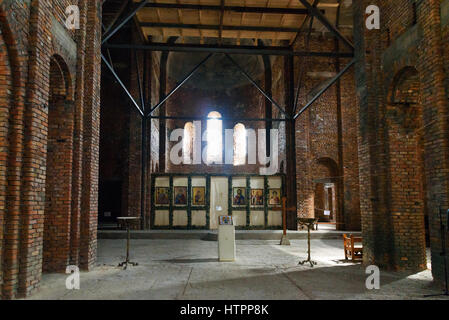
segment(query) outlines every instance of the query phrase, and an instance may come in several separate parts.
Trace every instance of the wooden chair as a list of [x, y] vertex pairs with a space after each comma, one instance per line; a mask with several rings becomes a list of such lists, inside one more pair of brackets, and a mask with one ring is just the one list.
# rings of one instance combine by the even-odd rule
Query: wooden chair
[[[362, 242], [363, 238], [361, 237], [353, 237], [355, 236], [351, 235], [348, 237], [345, 233], [343, 236], [344, 245], [345, 259], [346, 260], [350, 259], [353, 261], [362, 261], [363, 259], [363, 247]], [[358, 245], [356, 247], [356, 244], [360, 244]]]

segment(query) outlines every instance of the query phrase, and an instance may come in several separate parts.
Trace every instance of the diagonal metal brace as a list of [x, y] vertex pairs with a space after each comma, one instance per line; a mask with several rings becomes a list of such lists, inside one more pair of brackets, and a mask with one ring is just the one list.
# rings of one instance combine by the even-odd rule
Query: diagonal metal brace
[[110, 71], [116, 80], [120, 85], [128, 96], [141, 115], [144, 116], [144, 113], [134, 99], [131, 94], [123, 83], [120, 78], [116, 73], [113, 68], [106, 59], [102, 53], [101, 56], [101, 57], [103, 61]]
[[309, 11], [312, 15], [316, 17], [324, 26], [342, 41], [347, 47], [351, 49], [351, 51], [354, 51], [354, 45], [326, 18], [318, 9], [313, 7], [308, 1], [309, 0], [299, 0]]
[[227, 54], [225, 54], [228, 59], [238, 68], [241, 72], [265, 97], [266, 98], [273, 104], [287, 117], [288, 117], [287, 113], [284, 110], [277, 102], [272, 99], [272, 97], [265, 92], [251, 77], [248, 73], [246, 73], [240, 65], [232, 58]]
[[150, 117], [155, 110], [156, 110], [166, 102], [176, 91], [180, 88], [197, 72], [199, 68], [209, 60], [209, 59], [215, 54], [211, 53], [203, 60], [185, 77], [166, 97], [150, 110], [146, 117]]
[[300, 111], [294, 116], [294, 120], [295, 120], [303, 113], [317, 100], [321, 97], [324, 92], [325, 92], [343, 76], [355, 63], [357, 61], [354, 59], [342, 70], [332, 79], [328, 82], [326, 86], [317, 93]]
[[150, 0], [142, 0], [135, 8], [131, 10], [130, 14], [123, 19], [118, 25], [114, 27], [111, 31], [104, 35], [102, 42], [103, 45], [105, 43], [116, 33], [129, 21], [136, 15], [138, 11], [146, 5], [149, 1]]

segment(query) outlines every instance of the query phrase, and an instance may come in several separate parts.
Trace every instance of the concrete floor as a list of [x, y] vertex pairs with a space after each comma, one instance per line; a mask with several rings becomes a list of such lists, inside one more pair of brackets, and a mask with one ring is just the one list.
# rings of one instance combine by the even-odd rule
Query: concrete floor
[[242, 300], [273, 300], [329, 299], [422, 299], [425, 294], [439, 293], [441, 289], [433, 284], [430, 270], [412, 275], [393, 272], [381, 272], [381, 290], [368, 291], [365, 287], [365, 270], [361, 265], [343, 262], [342, 240], [312, 240], [312, 257], [319, 263], [316, 267], [298, 266], [298, 261], [306, 259], [307, 241], [294, 239], [290, 247], [280, 247], [277, 241], [237, 240], [237, 250], [238, 260], [234, 263], [217, 263], [217, 242], [196, 240], [132, 240], [132, 261], [140, 262], [138, 266], [123, 270], [116, 265], [124, 259], [125, 240], [98, 240], [98, 266], [89, 273], [81, 273], [81, 290], [68, 291], [65, 286], [66, 274], [44, 274], [41, 289], [29, 299], [107, 299], [151, 299], [225, 300], [229, 299]]

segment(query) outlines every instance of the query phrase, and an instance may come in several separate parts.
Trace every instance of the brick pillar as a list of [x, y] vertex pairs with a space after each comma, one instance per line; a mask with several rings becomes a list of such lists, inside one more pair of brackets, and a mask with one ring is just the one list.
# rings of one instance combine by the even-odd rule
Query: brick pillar
[[342, 123], [343, 129], [342, 137], [343, 165], [342, 172], [344, 188], [344, 193], [337, 196], [344, 202], [344, 221], [345, 230], [352, 231], [361, 230], [360, 202], [359, 191], [359, 175], [358, 152], [357, 142], [358, 122], [358, 107], [354, 100], [355, 85], [354, 76], [354, 70], [352, 69], [341, 78], [343, 83], [341, 95], [342, 101]]
[[46, 182], [45, 197], [46, 202], [44, 218], [43, 263], [43, 272], [65, 272], [70, 259], [70, 230], [71, 208], [72, 159], [73, 141], [73, 103], [70, 101], [66, 101], [68, 93], [65, 90], [65, 80], [63, 75], [56, 59], [52, 58], [50, 70], [50, 98], [48, 110], [47, 168], [46, 169]]
[[442, 249], [441, 244], [439, 214], [439, 207], [449, 208], [449, 170], [448, 115], [448, 104], [445, 83], [446, 78], [444, 66], [441, 32], [440, 0], [428, 0], [418, 4], [417, 12], [418, 16], [418, 23], [423, 27], [423, 42], [420, 52], [419, 70], [421, 86], [423, 107], [425, 154], [425, 166], [430, 234], [430, 242], [432, 254], [432, 273], [435, 279], [444, 282], [444, 261], [440, 254]]
[[[19, 273], [18, 293], [22, 296], [30, 294], [37, 286], [41, 278], [42, 263], [43, 228], [45, 204], [45, 191], [46, 169], [48, 105], [50, 55], [50, 37], [48, 33], [51, 29], [51, 18], [47, 11], [52, 5], [51, 1], [41, 1], [33, 0], [30, 5], [31, 15], [30, 20], [28, 80], [26, 84], [26, 108], [25, 113], [24, 152], [22, 178], [22, 186], [21, 215], [9, 212], [15, 215], [10, 226], [9, 234], [14, 238], [17, 243], [13, 245], [14, 251], [20, 246], [20, 252], [11, 255], [20, 260]], [[10, 281], [17, 282], [13, 275], [17, 270], [17, 263], [8, 267], [11, 276]]]
[[365, 11], [367, 6], [373, 4], [379, 5], [379, 1], [361, 0], [353, 3], [354, 9], [354, 37], [356, 64], [356, 86], [358, 102], [360, 106], [359, 111], [359, 130], [358, 128], [360, 199], [362, 232], [364, 244], [364, 264], [374, 264], [380, 267], [392, 267], [393, 240], [392, 236], [391, 217], [388, 207], [386, 186], [387, 186], [386, 164], [383, 150], [385, 143], [384, 123], [381, 119], [384, 108], [382, 98], [383, 93], [382, 89], [381, 52], [381, 30], [367, 30], [365, 26]]
[[310, 131], [310, 110], [306, 110], [296, 121], [296, 144], [297, 182], [297, 188], [298, 216], [313, 218], [314, 214], [314, 193], [312, 179], [312, 172], [310, 156], [310, 149], [311, 151], [309, 129]]
[[3, 280], [3, 247], [4, 235], [3, 228], [5, 219], [6, 197], [7, 169], [8, 152], [9, 146], [8, 140], [9, 122], [9, 106], [11, 103], [10, 98], [7, 93], [11, 86], [10, 79], [11, 81], [11, 72], [9, 64], [8, 57], [6, 50], [6, 45], [0, 32], [0, 76], [5, 79], [5, 83], [0, 85], [0, 297], [1, 295]]
[[[9, 141], [9, 130], [14, 131], [14, 129], [9, 127], [10, 115], [16, 112], [13, 107], [11, 111], [10, 108], [12, 103], [10, 95], [7, 92], [11, 90], [12, 80], [12, 75], [7, 45], [2, 34], [5, 32], [3, 27], [0, 31], [0, 78], [5, 79], [0, 86], [0, 297], [2, 296], [3, 280], [3, 265], [7, 263], [4, 262], [7, 244], [4, 247], [4, 243], [6, 236], [4, 233], [4, 225], [7, 218], [6, 204], [7, 188], [7, 182], [9, 178], [8, 171], [9, 152], [14, 153], [14, 146], [12, 143], [15, 139], [11, 141], [11, 147]], [[20, 187], [20, 183], [15, 183], [21, 180], [11, 180], [12, 184], [12, 188], [15, 185]]]
[[96, 260], [97, 244], [98, 204], [98, 173], [99, 151], [100, 107], [100, 102], [101, 50], [101, 1], [97, 0], [89, 0], [87, 3], [87, 19], [85, 59], [85, 71], [83, 130], [83, 167], [82, 184], [83, 188], [82, 193], [80, 249], [80, 267], [86, 270], [90, 269], [94, 264]]
[[[130, 101], [127, 106], [129, 114], [128, 151], [127, 163], [128, 165], [127, 183], [127, 210], [126, 215], [139, 217], [141, 209], [141, 181], [142, 159], [142, 116]], [[139, 68], [140, 77], [142, 77], [142, 63], [143, 57], [140, 51], [136, 53], [130, 50], [129, 90], [132, 95], [139, 106], [141, 105], [140, 92], [138, 82], [138, 73], [136, 68]], [[134, 41], [138, 41], [137, 37], [134, 36]]]
[[82, 184], [83, 143], [83, 130], [84, 100], [84, 80], [85, 76], [84, 72], [85, 58], [86, 29], [87, 27], [87, 2], [90, 0], [83, 0], [78, 3], [80, 10], [80, 28], [76, 33], [77, 41], [78, 45], [77, 50], [77, 66], [75, 100], [73, 147], [72, 197], [71, 228], [71, 237], [70, 264], [75, 265], [79, 265], [80, 237], [80, 224], [81, 206]]
[[[417, 143], [418, 143], [417, 134], [412, 132], [413, 129], [418, 130], [422, 127], [419, 123], [418, 117], [411, 119], [416, 126], [412, 128], [406, 128], [403, 121], [398, 121], [397, 117], [388, 116], [397, 113], [404, 106], [388, 106], [386, 119], [388, 130], [389, 162], [389, 171], [388, 175], [390, 180], [389, 192], [390, 196], [389, 206], [390, 214], [392, 218], [392, 232], [395, 251], [392, 256], [392, 264], [395, 269], [417, 270], [418, 271], [426, 269], [426, 261], [424, 215], [424, 211], [421, 188], [423, 178], [419, 158]], [[399, 119], [404, 117], [401, 113]]]

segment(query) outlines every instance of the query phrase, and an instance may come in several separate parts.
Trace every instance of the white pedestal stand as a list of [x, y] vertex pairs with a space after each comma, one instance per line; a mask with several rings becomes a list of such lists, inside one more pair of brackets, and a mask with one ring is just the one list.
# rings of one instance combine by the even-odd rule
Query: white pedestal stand
[[236, 253], [235, 230], [235, 225], [219, 225], [218, 234], [218, 253], [220, 262], [234, 262], [236, 258]]

